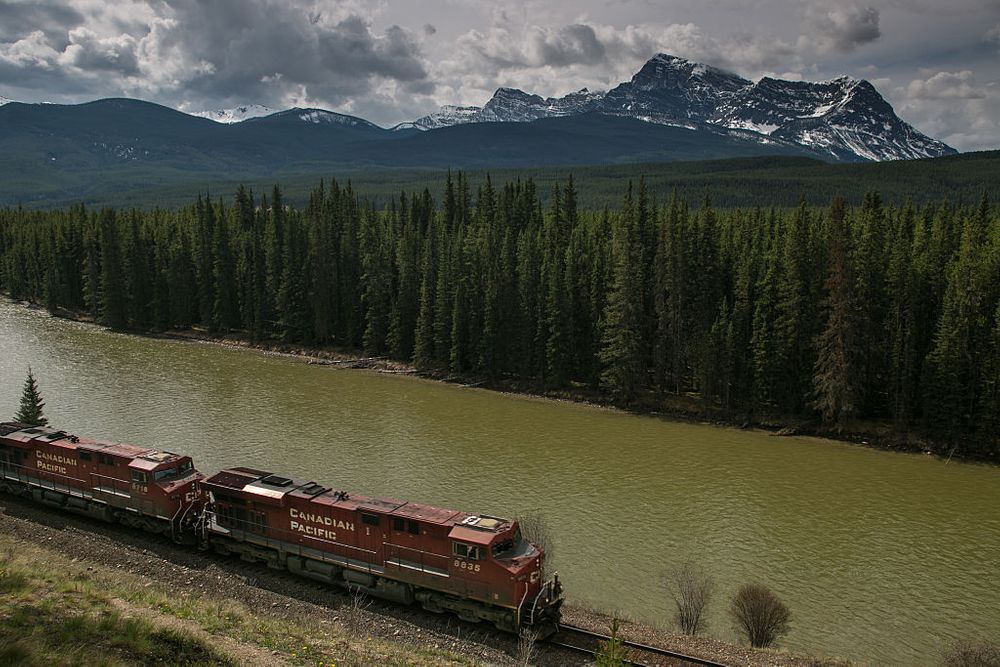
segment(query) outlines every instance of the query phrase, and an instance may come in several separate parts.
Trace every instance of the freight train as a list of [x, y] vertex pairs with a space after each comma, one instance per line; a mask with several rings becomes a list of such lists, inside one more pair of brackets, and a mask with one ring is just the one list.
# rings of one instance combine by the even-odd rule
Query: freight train
[[170, 537], [175, 542], [243, 559], [403, 604], [417, 604], [434, 613], [451, 612], [470, 622], [486, 621], [509, 633], [529, 629], [543, 636], [557, 631], [563, 595], [558, 576], [544, 578], [544, 550], [523, 537], [516, 521], [493, 516], [466, 513], [397, 500], [364, 496], [248, 467], [233, 467], [207, 477], [196, 470], [190, 456], [80, 437], [52, 428], [0, 422], [0, 490], [51, 506]]

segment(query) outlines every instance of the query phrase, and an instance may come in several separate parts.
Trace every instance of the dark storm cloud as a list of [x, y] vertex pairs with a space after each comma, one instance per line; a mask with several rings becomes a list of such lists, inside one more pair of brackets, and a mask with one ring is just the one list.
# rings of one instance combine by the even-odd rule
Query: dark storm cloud
[[329, 17], [320, 12], [291, 9], [287, 3], [265, 0], [216, 0], [208, 4], [191, 0], [169, 0], [171, 23], [155, 28], [147, 52], [156, 60], [165, 61], [170, 71], [175, 71], [179, 59], [198, 73], [183, 80], [182, 87], [193, 97], [239, 100], [251, 98], [278, 105], [290, 95], [336, 104], [370, 90], [377, 77], [409, 84], [428, 83], [418, 43], [409, 32], [398, 26], [391, 26], [379, 34], [373, 32], [369, 23], [360, 16]]
[[812, 38], [822, 49], [849, 52], [860, 46], [873, 42], [881, 36], [880, 21], [880, 11], [872, 6], [842, 5], [824, 5], [814, 6], [807, 11], [806, 22], [809, 30], [808, 37]]
[[41, 31], [50, 40], [61, 46], [68, 43], [67, 34], [69, 30], [81, 24], [84, 20], [84, 15], [75, 9], [62, 3], [30, 0], [20, 1], [0, 0], [0, 42], [14, 42], [36, 31]]
[[112, 72], [127, 76], [139, 75], [139, 65], [136, 50], [136, 40], [128, 34], [113, 38], [101, 38], [89, 30], [78, 28], [69, 33], [69, 43], [64, 52], [66, 63], [89, 72]]
[[538, 59], [546, 64], [559, 67], [577, 63], [592, 64], [604, 61], [607, 54], [606, 49], [591, 26], [583, 24], [572, 24], [553, 31], [535, 31], [533, 47], [536, 51]]
[[86, 17], [79, 10], [43, 4], [0, 2], [0, 69], [5, 87], [65, 92], [67, 79], [86, 79], [95, 93], [128, 94], [197, 107], [251, 100], [269, 105], [308, 104], [338, 105], [368, 93], [388, 80], [416, 95], [433, 92], [417, 39], [407, 30], [395, 24], [376, 32], [367, 19], [338, 2], [326, 11], [315, 10], [316, 3], [273, 0], [165, 0], [116, 5], [82, 4], [92, 12]]

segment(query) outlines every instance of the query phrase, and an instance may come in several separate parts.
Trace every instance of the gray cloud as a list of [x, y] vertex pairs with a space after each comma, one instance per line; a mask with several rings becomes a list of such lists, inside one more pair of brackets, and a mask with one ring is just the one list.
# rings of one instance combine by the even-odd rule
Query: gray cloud
[[987, 41], [1000, 46], [1000, 23], [998, 23], [989, 30], [986, 35], [986, 39]]
[[942, 71], [930, 73], [924, 78], [914, 80], [894, 91], [898, 99], [897, 108], [899, 114], [916, 123], [934, 136], [943, 140], [961, 150], [973, 150], [997, 146], [1000, 142], [1000, 82], [981, 84], [970, 70], [957, 72]]
[[[87, 17], [75, 9], [59, 14], [42, 5], [31, 13], [22, 3], [0, 5], [0, 22], [6, 27], [8, 10], [25, 25], [61, 18], [62, 28], [17, 34], [0, 42], [0, 68], [8, 85], [45, 90], [61, 87], [70, 76], [89, 81], [95, 91], [143, 96], [190, 108], [255, 100], [268, 105], [308, 104], [337, 106], [371, 93], [383, 80], [397, 81], [408, 94], [428, 94], [433, 91], [416, 37], [397, 24], [375, 32], [368, 19], [336, 5], [332, 11], [319, 11], [319, 3], [289, 3], [276, 0], [161, 0], [154, 4], [134, 3], [130, 11], [107, 16], [107, 6]], [[73, 25], [88, 19], [93, 27]], [[114, 32], [124, 26], [131, 26], [128, 32]]]
[[881, 36], [880, 24], [880, 10], [869, 6], [839, 4], [831, 7], [825, 3], [821, 6], [813, 5], [806, 12], [805, 23], [808, 33], [802, 37], [824, 51], [834, 50], [842, 52], [849, 52], [860, 46], [873, 42]]
[[0, 0], [0, 42], [15, 42], [37, 31], [41, 31], [48, 39], [60, 47], [68, 43], [67, 34], [69, 30], [82, 24], [85, 18], [83, 14], [72, 7], [62, 3], [40, 0]]
[[130, 35], [124, 34], [116, 37], [102, 38], [86, 28], [75, 28], [69, 32], [69, 43], [64, 50], [62, 60], [69, 65], [90, 72], [113, 72], [126, 76], [135, 76], [139, 74], [139, 66], [136, 51], [137, 40]]
[[578, 23], [547, 31], [540, 29], [533, 30], [528, 46], [531, 58], [550, 66], [561, 67], [577, 63], [590, 64], [603, 63], [607, 56], [607, 50], [591, 26]]

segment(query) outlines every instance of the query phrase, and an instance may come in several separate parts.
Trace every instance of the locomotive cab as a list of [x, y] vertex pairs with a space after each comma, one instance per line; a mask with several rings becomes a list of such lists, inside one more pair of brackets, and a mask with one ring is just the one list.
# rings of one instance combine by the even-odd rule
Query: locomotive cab
[[142, 510], [167, 521], [175, 534], [180, 534], [198, 515], [195, 510], [203, 504], [199, 481], [204, 477], [195, 470], [191, 457], [164, 452], [152, 451], [131, 460], [128, 466], [131, 495], [139, 498]]
[[517, 609], [513, 627], [505, 628], [516, 632], [518, 626], [525, 625], [534, 627], [544, 634], [556, 630], [563, 596], [557, 576], [547, 582], [543, 576], [544, 550], [524, 538], [517, 522], [485, 516], [470, 516], [455, 525], [450, 534], [454, 557], [453, 570], [464, 576], [474, 573], [477, 578], [480, 572], [496, 583], [492, 598], [494, 603], [504, 604]]

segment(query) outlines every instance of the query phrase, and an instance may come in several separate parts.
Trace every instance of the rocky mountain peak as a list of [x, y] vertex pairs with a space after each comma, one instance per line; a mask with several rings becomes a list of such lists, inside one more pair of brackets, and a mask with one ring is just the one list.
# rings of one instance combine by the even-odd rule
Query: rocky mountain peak
[[482, 109], [474, 108], [459, 114], [451, 107], [414, 122], [413, 127], [430, 128], [469, 122], [529, 122], [540, 119], [592, 112], [712, 132], [733, 132], [765, 144], [783, 143], [806, 147], [840, 160], [881, 160], [953, 154], [953, 149], [926, 136], [902, 121], [870, 82], [845, 75], [823, 82], [791, 81], [768, 77], [752, 82], [732, 72], [660, 52], [644, 63], [631, 79], [602, 94], [585, 89], [557, 98], [545, 98], [514, 88], [499, 88]]

